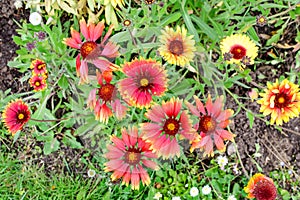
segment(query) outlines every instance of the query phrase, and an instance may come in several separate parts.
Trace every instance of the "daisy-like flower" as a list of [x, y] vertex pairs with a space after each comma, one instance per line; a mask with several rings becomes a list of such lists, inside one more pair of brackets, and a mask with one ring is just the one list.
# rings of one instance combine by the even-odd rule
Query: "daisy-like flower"
[[163, 31], [162, 29], [162, 34], [159, 38], [161, 45], [158, 50], [163, 59], [167, 61], [168, 63], [178, 65], [182, 67], [183, 67], [189, 64], [193, 59], [195, 55], [194, 53], [196, 50], [195, 46], [195, 42], [193, 39], [193, 35], [189, 36], [187, 36], [187, 31], [184, 27], [180, 28], [181, 27], [177, 26], [176, 31], [174, 29], [167, 27]]
[[226, 147], [224, 144], [224, 140], [233, 140], [234, 134], [231, 133], [224, 129], [228, 126], [230, 122], [229, 118], [233, 115], [233, 110], [229, 109], [223, 111], [223, 96], [217, 98], [214, 103], [213, 103], [209, 94], [207, 100], [205, 107], [202, 103], [198, 97], [194, 96], [195, 101], [196, 103], [196, 107], [189, 102], [185, 102], [192, 114], [199, 117], [199, 122], [195, 124], [194, 128], [201, 134], [196, 136], [192, 144], [191, 148], [191, 152], [196, 148], [204, 149], [204, 156], [208, 155], [209, 156], [214, 156], [213, 148], [215, 143], [218, 150], [222, 152], [226, 151]]
[[234, 195], [229, 195], [231, 196], [228, 196], [227, 200], [237, 200]]
[[194, 137], [196, 132], [192, 127], [192, 123], [188, 116], [186, 111], [181, 111], [182, 101], [178, 99], [172, 98], [171, 100], [166, 102], [164, 100], [161, 105], [156, 105], [152, 106], [150, 110], [144, 115], [153, 122], [147, 122], [142, 124], [142, 138], [151, 143], [151, 149], [160, 157], [161, 155], [163, 159], [170, 158], [176, 156], [180, 157], [180, 147], [177, 140], [176, 136], [189, 139], [191, 141]]
[[76, 49], [80, 50], [80, 54], [76, 57], [76, 69], [77, 73], [80, 77], [80, 83], [85, 83], [89, 81], [88, 76], [88, 63], [92, 63], [103, 72], [104, 71], [110, 69], [115, 69], [118, 67], [111, 62], [107, 59], [113, 59], [119, 55], [118, 50], [119, 47], [115, 44], [109, 41], [107, 41], [113, 30], [113, 25], [110, 26], [107, 32], [99, 45], [95, 42], [102, 36], [104, 28], [105, 28], [104, 21], [99, 22], [97, 25], [90, 23], [87, 25], [83, 17], [80, 21], [80, 28], [81, 32], [85, 39], [85, 41], [81, 41], [80, 33], [75, 30], [71, 27], [71, 38], [64, 38], [64, 43], [69, 46]]
[[31, 13], [29, 17], [29, 21], [32, 25], [36, 26], [40, 24], [42, 21], [42, 17], [38, 12], [35, 12]]
[[43, 61], [39, 59], [36, 59], [32, 61], [30, 67], [32, 70], [33, 68], [33, 74], [36, 74], [37, 75], [46, 73], [47, 69], [46, 68], [46, 63]]
[[202, 189], [203, 196], [204, 195], [209, 195], [211, 192], [211, 187], [209, 185], [205, 185]]
[[139, 136], [137, 127], [129, 127], [127, 131], [124, 127], [121, 131], [122, 133], [122, 137], [121, 139], [113, 135], [111, 139], [114, 144], [112, 145], [109, 144], [107, 147], [108, 151], [105, 155], [106, 158], [110, 160], [105, 165], [105, 172], [113, 171], [111, 177], [113, 181], [123, 177], [122, 184], [130, 185], [129, 184], [131, 181], [131, 187], [133, 190], [137, 189], [138, 191], [140, 184], [140, 179], [143, 185], [150, 185], [150, 178], [147, 172], [144, 168], [146, 167], [155, 170], [159, 169], [158, 165], [151, 159], [158, 157], [150, 150], [150, 144], [144, 140]]
[[[97, 71], [96, 72], [98, 83], [100, 87], [92, 90], [91, 91], [88, 98], [87, 103], [91, 110], [94, 110], [94, 113], [97, 120], [106, 124], [108, 123], [108, 119], [113, 115], [112, 110], [114, 113], [118, 120], [120, 120], [124, 117], [125, 117], [127, 109], [124, 105], [123, 106], [118, 98], [117, 100], [117, 90], [115, 85], [111, 83], [113, 77], [112, 72], [113, 71], [107, 70], [102, 74]], [[110, 107], [108, 107], [108, 104], [110, 104]]]
[[153, 199], [158, 200], [161, 198], [162, 198], [162, 194], [159, 192], [157, 192], [157, 194], [156, 192], [153, 198]]
[[272, 179], [265, 176], [265, 175], [258, 173], [253, 176], [252, 176], [244, 190], [248, 195], [247, 194], [247, 198], [255, 198], [258, 200], [275, 200], [277, 195], [276, 187], [275, 186]]
[[48, 77], [45, 75], [35, 75], [35, 74], [29, 79], [29, 83], [31, 87], [33, 87], [35, 92], [42, 91], [46, 89], [47, 87], [46, 78]]
[[28, 105], [21, 100], [22, 99], [17, 99], [17, 100], [10, 102], [6, 107], [2, 115], [3, 121], [9, 132], [13, 134], [11, 135], [15, 135], [16, 132], [22, 129], [25, 124], [29, 121], [30, 117], [30, 111]]
[[262, 15], [258, 15], [256, 19], [256, 24], [261, 27], [265, 26], [267, 23], [267, 18], [266, 17]]
[[226, 62], [230, 64], [234, 63], [238, 64], [242, 63], [242, 65], [254, 64], [254, 60], [257, 56], [258, 48], [255, 44], [248, 36], [241, 34], [234, 34], [223, 39], [221, 42], [220, 46], [223, 58]]
[[95, 170], [91, 169], [90, 168], [87, 172], [88, 177], [93, 178], [96, 174]]
[[199, 191], [197, 187], [192, 187], [190, 190], [190, 194], [193, 198], [194, 197], [198, 196], [199, 192]]
[[125, 100], [129, 102], [129, 104], [140, 108], [145, 107], [150, 107], [150, 103], [152, 102], [152, 96], [162, 96], [167, 89], [167, 71], [163, 68], [161, 64], [154, 60], [141, 58], [140, 60], [136, 59], [131, 62], [125, 63], [122, 68], [122, 70], [127, 77], [127, 78], [119, 81], [119, 90], [122, 96]]
[[282, 125], [283, 121], [288, 122], [290, 118], [293, 118], [299, 116], [300, 108], [300, 97], [299, 86], [291, 82], [286, 79], [279, 83], [278, 78], [274, 84], [268, 83], [267, 85], [267, 89], [264, 89], [264, 93], [258, 93], [263, 98], [256, 102], [261, 105], [260, 112], [263, 112], [264, 116], [271, 114], [271, 119], [270, 124]]
[[228, 164], [228, 160], [226, 156], [221, 156], [221, 155], [217, 157], [217, 162], [221, 169], [224, 170], [225, 166]]

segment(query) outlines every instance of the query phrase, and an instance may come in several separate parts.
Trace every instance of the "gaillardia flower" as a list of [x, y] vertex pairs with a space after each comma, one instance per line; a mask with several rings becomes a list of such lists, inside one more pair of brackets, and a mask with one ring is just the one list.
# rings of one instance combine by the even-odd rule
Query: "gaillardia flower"
[[29, 83], [31, 87], [33, 87], [35, 92], [42, 91], [47, 88], [47, 85], [46, 80], [47, 76], [45, 75], [35, 75], [35, 74], [29, 79]]
[[147, 172], [144, 168], [146, 167], [155, 170], [159, 169], [158, 165], [151, 159], [158, 157], [150, 150], [150, 144], [145, 141], [139, 136], [137, 127], [129, 127], [127, 131], [124, 127], [121, 131], [122, 133], [122, 137], [121, 139], [113, 135], [111, 139], [114, 144], [112, 145], [109, 144], [107, 147], [108, 151], [105, 155], [106, 158], [110, 160], [105, 165], [105, 172], [113, 171], [113, 174], [111, 176], [112, 180], [114, 181], [120, 178], [123, 178], [122, 184], [126, 184], [127, 187], [131, 181], [131, 187], [133, 190], [137, 189], [138, 191], [140, 184], [140, 179], [143, 185], [150, 185], [150, 178]]
[[71, 38], [65, 38], [63, 42], [67, 45], [73, 48], [80, 50], [80, 54], [76, 57], [76, 69], [77, 73], [80, 77], [80, 83], [84, 83], [89, 81], [88, 76], [88, 62], [93, 64], [103, 72], [103, 71], [116, 68], [116, 66], [108, 60], [116, 57], [119, 55], [118, 50], [118, 46], [111, 42], [107, 41], [112, 32], [113, 25], [110, 26], [107, 32], [103, 38], [100, 44], [95, 43], [101, 36], [105, 27], [103, 20], [96, 25], [91, 22], [88, 26], [83, 18], [80, 22], [80, 28], [81, 32], [85, 39], [85, 41], [81, 41], [80, 33], [75, 30], [71, 27]]
[[22, 101], [23, 100], [18, 99], [17, 100], [10, 102], [6, 107], [2, 115], [3, 121], [9, 132], [13, 135], [18, 131], [22, 129], [25, 124], [29, 121], [30, 117], [30, 111], [27, 104]]
[[182, 102], [178, 99], [173, 98], [166, 102], [163, 100], [162, 105], [155, 105], [151, 107], [145, 115], [145, 116], [152, 121], [141, 124], [142, 138], [151, 143], [151, 149], [160, 157], [164, 159], [170, 158], [176, 156], [180, 157], [180, 147], [177, 140], [177, 136], [181, 138], [186, 138], [191, 141], [194, 137], [196, 132], [192, 127], [192, 123], [186, 111], [181, 111], [182, 106]]
[[[116, 94], [117, 90], [115, 84], [111, 84], [112, 76], [112, 71], [108, 70], [102, 73], [102, 74], [97, 71], [96, 72], [98, 83], [100, 87], [92, 90], [91, 91], [88, 98], [87, 103], [91, 110], [93, 110], [97, 120], [104, 123], [108, 124], [108, 119], [113, 115], [112, 110], [115, 114], [115, 115], [119, 120], [125, 117], [127, 109], [126, 107], [122, 105], [119, 99], [118, 100]], [[110, 104], [110, 107], [108, 107], [108, 104]]]
[[145, 107], [149, 107], [152, 100], [152, 96], [162, 96], [167, 88], [167, 75], [166, 71], [161, 64], [154, 60], [141, 58], [140, 60], [136, 59], [131, 62], [126, 63], [123, 65], [122, 70], [127, 77], [126, 79], [120, 80], [118, 84], [119, 86], [119, 90], [123, 98], [131, 105], [136, 106], [140, 108]]
[[256, 102], [261, 105], [260, 112], [263, 112], [264, 116], [271, 114], [271, 119], [270, 124], [274, 124], [275, 121], [277, 125], [282, 125], [282, 122], [288, 122], [290, 118], [296, 117], [299, 115], [300, 107], [300, 99], [299, 86], [295, 84], [290, 82], [286, 79], [279, 83], [278, 78], [274, 84], [268, 83], [267, 85], [267, 89], [264, 89], [264, 93], [258, 93], [263, 98]]
[[250, 179], [247, 185], [244, 189], [244, 191], [248, 194], [247, 197], [248, 198], [256, 198], [256, 200], [275, 200], [277, 195], [276, 187], [275, 186], [272, 179], [265, 176], [265, 175], [258, 173], [257, 173]]
[[165, 30], [162, 30], [162, 34], [159, 38], [161, 45], [158, 50], [163, 59], [167, 61], [168, 63], [178, 65], [182, 67], [183, 67], [189, 64], [193, 59], [195, 55], [194, 53], [196, 50], [195, 45], [195, 41], [191, 38], [193, 38], [193, 35], [189, 36], [187, 36], [187, 31], [184, 27], [180, 28], [178, 25], [176, 30], [175, 32], [172, 28], [166, 27]]
[[231, 63], [241, 64], [245, 65], [254, 64], [254, 60], [257, 56], [258, 48], [255, 44], [248, 36], [241, 34], [234, 34], [223, 39], [221, 42], [220, 46], [223, 58], [228, 62], [226, 63], [233, 64]]
[[36, 59], [32, 61], [30, 67], [32, 70], [33, 68], [33, 74], [37, 75], [46, 73], [47, 71], [46, 67], [46, 63], [43, 61], [39, 59]]
[[219, 151], [224, 152], [226, 148], [224, 144], [224, 140], [233, 140], [234, 134], [231, 133], [224, 129], [228, 126], [230, 122], [229, 118], [233, 115], [233, 110], [229, 109], [223, 111], [223, 96], [217, 98], [213, 104], [210, 94], [208, 96], [205, 107], [202, 103], [198, 97], [194, 95], [194, 99], [196, 103], [196, 107], [189, 102], [185, 102], [187, 106], [193, 115], [199, 117], [199, 122], [196, 123], [194, 127], [201, 135], [196, 136], [192, 144], [191, 148], [191, 152], [196, 148], [204, 149], [204, 156], [208, 155], [209, 157], [214, 155], [213, 149], [214, 143]]

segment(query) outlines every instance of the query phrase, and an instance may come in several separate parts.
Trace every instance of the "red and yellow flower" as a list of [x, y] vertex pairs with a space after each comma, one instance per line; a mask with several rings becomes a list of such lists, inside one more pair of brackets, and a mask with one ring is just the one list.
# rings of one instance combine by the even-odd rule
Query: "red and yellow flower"
[[217, 98], [213, 104], [210, 94], [208, 96], [205, 107], [202, 103], [198, 97], [194, 95], [194, 99], [196, 103], [196, 107], [189, 102], [185, 102], [191, 113], [199, 118], [199, 121], [193, 126], [199, 133], [192, 142], [191, 153], [195, 148], [199, 148], [204, 150], [204, 156], [208, 155], [209, 156], [213, 156], [214, 154], [213, 148], [215, 143], [217, 149], [222, 152], [226, 151], [226, 147], [224, 144], [224, 140], [230, 140], [232, 141], [235, 135], [224, 129], [229, 125], [230, 121], [229, 119], [233, 114], [233, 110], [229, 109], [223, 111], [223, 96]]
[[254, 59], [257, 57], [258, 53], [258, 48], [255, 44], [248, 36], [241, 34], [235, 34], [225, 38], [221, 41], [220, 46], [223, 58], [230, 64], [234, 63], [238, 64], [247, 65], [254, 64]]
[[120, 92], [122, 96], [129, 104], [140, 108], [145, 107], [149, 107], [153, 96], [162, 96], [167, 89], [167, 75], [166, 71], [161, 64], [154, 60], [141, 58], [140, 60], [136, 59], [131, 62], [125, 63], [122, 70], [127, 77], [118, 83]]
[[150, 149], [150, 144], [144, 140], [139, 136], [137, 127], [129, 127], [127, 131], [124, 127], [121, 131], [122, 133], [122, 137], [121, 139], [113, 135], [111, 139], [114, 144], [113, 145], [109, 144], [107, 147], [108, 151], [104, 156], [110, 160], [105, 165], [105, 172], [114, 171], [110, 178], [114, 181], [122, 177], [122, 184], [126, 184], [127, 187], [130, 181], [132, 190], [138, 190], [140, 186], [140, 179], [143, 185], [149, 185], [151, 181], [145, 167], [155, 170], [159, 169], [158, 165], [152, 160], [157, 157]]
[[47, 73], [46, 64], [45, 62], [39, 59], [36, 59], [32, 61], [30, 67], [32, 70], [33, 68], [33, 74], [38, 75], [42, 74]]
[[186, 138], [191, 141], [194, 137], [196, 132], [192, 127], [192, 123], [186, 111], [181, 111], [182, 106], [182, 102], [178, 99], [172, 98], [171, 100], [166, 102], [164, 100], [161, 105], [155, 105], [151, 107], [145, 115], [151, 122], [147, 122], [142, 124], [142, 138], [151, 143], [151, 149], [160, 157], [164, 159], [170, 158], [176, 156], [180, 157], [180, 147], [177, 138], [179, 139]]
[[299, 86], [285, 79], [279, 83], [278, 78], [274, 84], [268, 83], [267, 85], [267, 89], [264, 89], [264, 93], [258, 93], [262, 98], [256, 102], [261, 105], [260, 112], [263, 112], [264, 116], [271, 114], [271, 119], [270, 124], [282, 125], [283, 122], [288, 122], [290, 118], [293, 118], [299, 116], [300, 108], [300, 97]]
[[29, 121], [30, 117], [30, 111], [28, 105], [21, 100], [22, 99], [17, 99], [17, 100], [10, 102], [6, 107], [2, 115], [3, 121], [9, 132], [13, 134], [11, 135], [15, 135], [16, 132], [20, 130], [22, 130], [23, 126]]
[[162, 29], [162, 34], [159, 38], [161, 45], [158, 50], [163, 59], [167, 61], [168, 63], [178, 65], [182, 67], [183, 67], [189, 64], [193, 59], [195, 55], [194, 53], [196, 50], [195, 46], [195, 42], [193, 39], [193, 35], [189, 36], [187, 36], [187, 30], [183, 27], [181, 27], [177, 26], [176, 31], [174, 29], [167, 27], [163, 31]]
[[35, 75], [35, 74], [29, 79], [29, 83], [31, 87], [33, 87], [35, 92], [42, 91], [46, 89], [47, 87], [46, 78], [48, 77], [45, 75]]
[[247, 194], [247, 198], [255, 198], [258, 200], [275, 200], [277, 195], [277, 191], [275, 186], [273, 180], [260, 173], [258, 173], [253, 176], [252, 176], [244, 190], [248, 195]]
[[[117, 90], [115, 85], [111, 83], [113, 77], [112, 72], [113, 71], [107, 70], [102, 73], [96, 72], [98, 83], [100, 87], [92, 90], [91, 91], [88, 98], [87, 103], [91, 110], [93, 110], [97, 120], [106, 124], [108, 123], [108, 120], [113, 114], [114, 111], [115, 115], [119, 120], [125, 117], [127, 109], [126, 106], [122, 105], [120, 101], [116, 96]], [[110, 104], [110, 107], [107, 105]]]
[[93, 64], [103, 72], [110, 69], [115, 69], [117, 66], [110, 62], [109, 59], [116, 58], [119, 54], [118, 49], [119, 47], [115, 44], [109, 41], [107, 41], [113, 30], [113, 25], [110, 26], [107, 32], [99, 45], [95, 42], [102, 36], [105, 26], [103, 20], [96, 25], [92, 23], [86, 24], [86, 22], [83, 18], [80, 22], [80, 28], [81, 32], [85, 39], [83, 42], [81, 39], [80, 33], [75, 30], [71, 27], [71, 38], [65, 38], [63, 42], [67, 45], [71, 47], [79, 50], [80, 52], [76, 59], [76, 69], [77, 73], [80, 77], [80, 83], [85, 83], [89, 81], [88, 76], [88, 62]]

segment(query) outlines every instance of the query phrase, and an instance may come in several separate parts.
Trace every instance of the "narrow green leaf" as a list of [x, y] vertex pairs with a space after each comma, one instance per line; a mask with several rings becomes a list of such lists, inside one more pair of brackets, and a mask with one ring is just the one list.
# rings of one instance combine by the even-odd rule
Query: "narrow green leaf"
[[191, 15], [191, 18], [197, 25], [210, 39], [214, 40], [218, 40], [218, 36], [217, 32], [208, 25], [200, 18], [193, 15]]
[[251, 129], [253, 127], [254, 117], [254, 116], [250, 111], [249, 113], [247, 110], [246, 115], [249, 120], [249, 124]]
[[166, 26], [171, 23], [178, 21], [181, 16], [181, 13], [177, 12], [172, 14], [171, 14], [166, 17], [161, 21], [161, 25], [162, 27]]
[[59, 81], [58, 80], [58, 84], [62, 89], [66, 90], [68, 87], [68, 80], [65, 75], [62, 75]]

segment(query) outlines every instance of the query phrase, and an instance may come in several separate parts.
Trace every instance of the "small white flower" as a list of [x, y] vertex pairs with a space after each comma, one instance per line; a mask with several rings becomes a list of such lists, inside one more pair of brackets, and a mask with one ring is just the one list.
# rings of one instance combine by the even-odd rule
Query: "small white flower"
[[181, 200], [181, 198], [177, 196], [173, 197], [172, 196], [172, 200]]
[[29, 21], [32, 25], [36, 26], [40, 24], [42, 20], [42, 16], [37, 12], [32, 12], [34, 13], [31, 13], [29, 17]]
[[188, 187], [188, 184], [185, 184], [185, 187]]
[[237, 200], [234, 195], [230, 195], [227, 200]]
[[235, 174], [239, 174], [240, 170], [239, 172], [238, 165], [236, 164], [233, 166], [233, 170]]
[[89, 169], [87, 173], [88, 175], [88, 177], [93, 178], [96, 174], [95, 170]]
[[228, 164], [228, 160], [226, 156], [221, 156], [221, 155], [217, 157], [217, 161], [219, 166], [220, 166], [223, 171], [224, 169], [224, 167]]
[[50, 16], [46, 22], [46, 25], [49, 25], [54, 19], [51, 17]]
[[158, 192], [154, 195], [153, 199], [160, 200], [158, 199], [162, 198], [162, 194], [159, 192]]
[[292, 170], [288, 170], [288, 174], [292, 175], [291, 174], [294, 172]]
[[22, 8], [23, 5], [21, 0], [16, 0], [14, 4], [15, 8], [17, 9]]
[[282, 160], [280, 163], [280, 167], [281, 165], [282, 167], [286, 165], [285, 164]]
[[194, 197], [198, 196], [199, 192], [199, 191], [197, 187], [192, 187], [190, 190], [190, 194], [193, 198]]
[[211, 187], [208, 185], [204, 186], [202, 189], [202, 193], [205, 195], [207, 195], [211, 193]]

